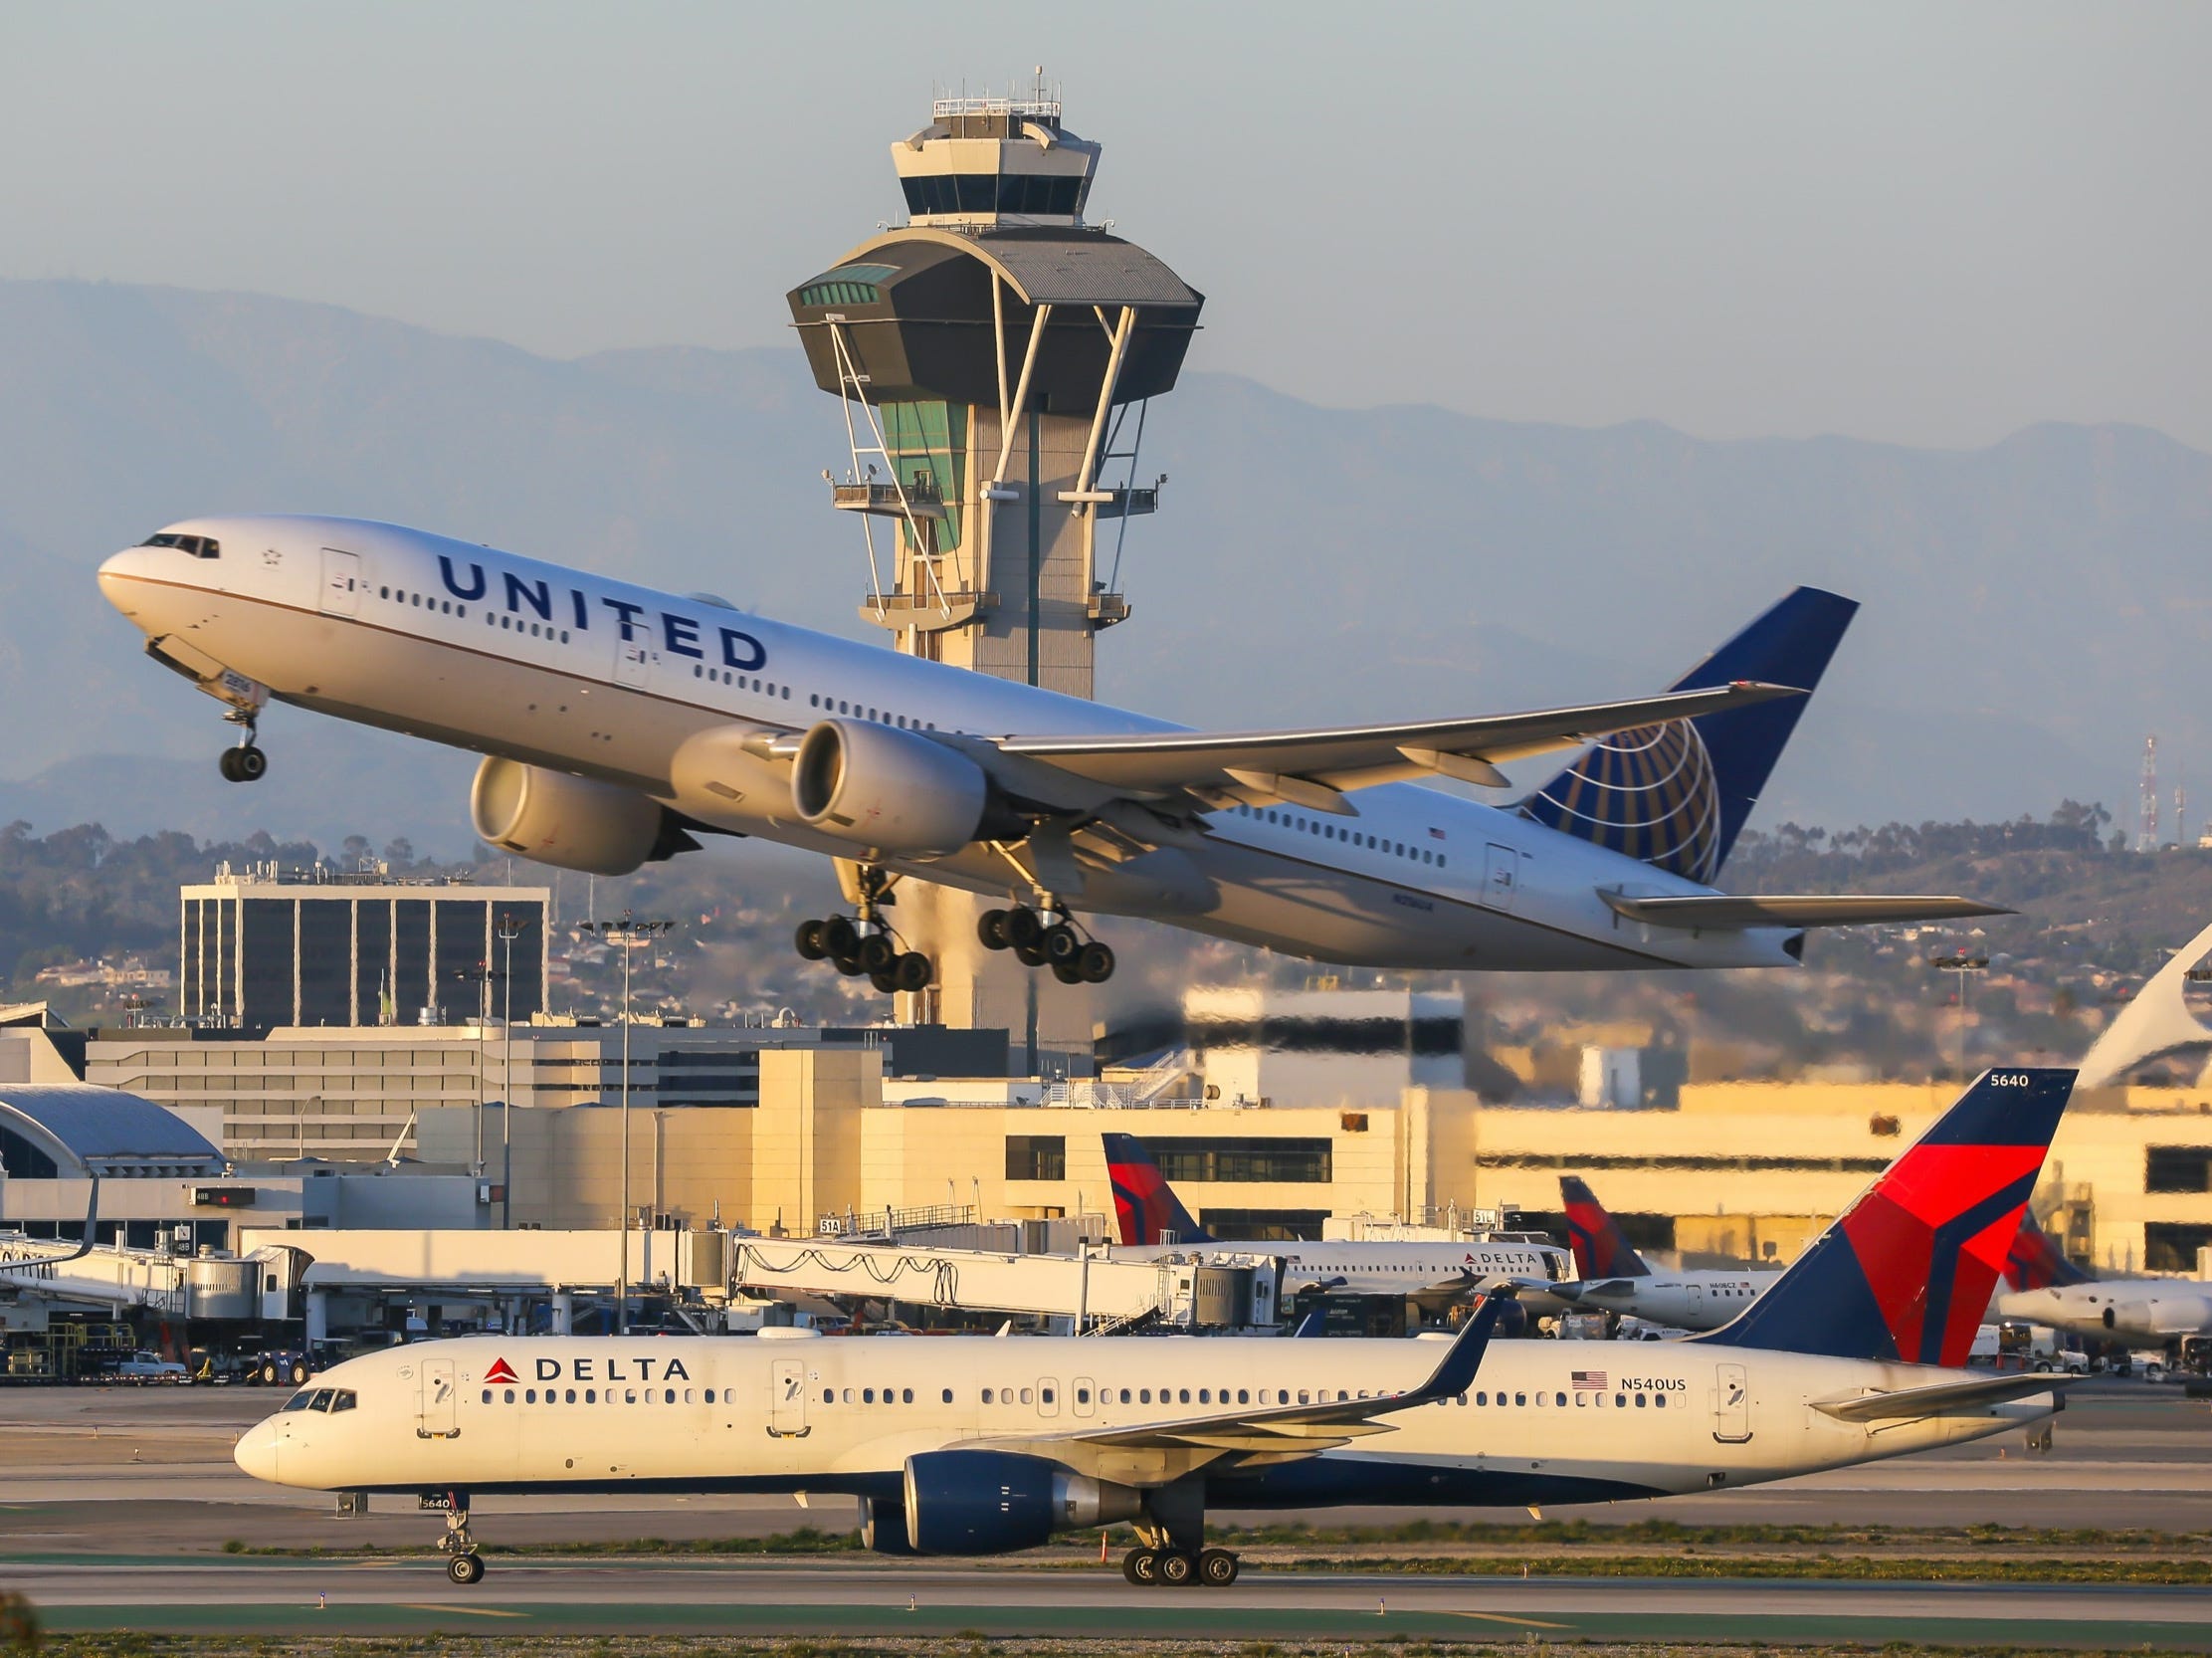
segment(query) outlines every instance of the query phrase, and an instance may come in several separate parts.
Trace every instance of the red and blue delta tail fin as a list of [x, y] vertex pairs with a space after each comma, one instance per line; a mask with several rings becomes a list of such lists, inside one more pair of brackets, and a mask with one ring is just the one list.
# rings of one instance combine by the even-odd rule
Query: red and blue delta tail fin
[[1629, 1241], [1619, 1225], [1580, 1177], [1565, 1174], [1559, 1178], [1572, 1255], [1578, 1277], [1585, 1280], [1650, 1277], [1650, 1269]]
[[1987, 1071], [1827, 1229], [1768, 1291], [1726, 1328], [1696, 1340], [1715, 1345], [1958, 1367], [1963, 1364], [2014, 1242], [2077, 1073], [2069, 1069], [2007, 1069]]
[[2032, 1210], [2025, 1213], [2005, 1265], [2004, 1276], [2007, 1286], [2014, 1291], [2045, 1289], [2094, 1282], [2096, 1277], [2078, 1266], [2066, 1256], [2052, 1237], [2039, 1227]]
[[1216, 1241], [1200, 1226], [1175, 1195], [1147, 1148], [1133, 1136], [1111, 1133], [1103, 1136], [1120, 1242], [1125, 1245], [1155, 1245], [1166, 1241], [1209, 1244]]
[[1713, 883], [1858, 607], [1856, 602], [1818, 589], [1796, 588], [1675, 683], [1671, 690], [1703, 689], [1746, 681], [1791, 686], [1808, 694], [1610, 734], [1520, 803], [1520, 813], [1531, 820], [1705, 885]]

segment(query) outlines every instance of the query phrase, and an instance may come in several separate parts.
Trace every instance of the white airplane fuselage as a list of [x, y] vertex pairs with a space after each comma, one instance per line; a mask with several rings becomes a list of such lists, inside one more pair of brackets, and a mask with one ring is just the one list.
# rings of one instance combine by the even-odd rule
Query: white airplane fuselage
[[[246, 1432], [235, 1453], [246, 1473], [291, 1487], [381, 1492], [804, 1492], [898, 1499], [907, 1457], [968, 1445], [1071, 1460], [1066, 1437], [1219, 1416], [1240, 1406], [1396, 1393], [1420, 1384], [1444, 1348], [1431, 1341], [996, 1338], [826, 1339], [811, 1337], [630, 1340], [483, 1337], [421, 1344], [350, 1359], [315, 1377], [295, 1399], [346, 1392], [351, 1406], [336, 1413], [288, 1407]], [[1814, 1404], [1966, 1378], [1959, 1371], [1730, 1347], [1504, 1341], [1491, 1343], [1468, 1393], [1378, 1417], [1388, 1429], [1312, 1456], [1256, 1469], [1207, 1468], [1207, 1504], [1243, 1508], [1364, 1503], [1510, 1504], [1606, 1501], [1746, 1485], [1896, 1456], [2026, 1426], [2052, 1413], [2056, 1395], [2039, 1393], [1955, 1413], [1865, 1423], [1836, 1420]], [[1161, 1477], [1149, 1451], [1129, 1453], [1137, 1480]]]
[[1566, 1304], [1534, 1287], [1567, 1277], [1571, 1258], [1559, 1246], [1512, 1241], [1350, 1240], [1330, 1241], [1218, 1239], [1210, 1244], [1114, 1245], [1109, 1252], [1116, 1259], [1145, 1260], [1166, 1256], [1247, 1258], [1255, 1254], [1280, 1257], [1286, 1262], [1285, 1295], [1322, 1287], [1347, 1296], [1388, 1296], [1424, 1299], [1446, 1294], [1455, 1299], [1469, 1295], [1486, 1281], [1507, 1280], [1520, 1284], [1522, 1306], [1538, 1316], [1560, 1311]]
[[2036, 1324], [2094, 1341], [2157, 1347], [2184, 1338], [2212, 1335], [2212, 1288], [2186, 1282], [2149, 1279], [2116, 1279], [2001, 1293], [1992, 1300], [1990, 1317]]
[[1782, 1276], [1781, 1271], [1697, 1269], [1585, 1282], [1568, 1290], [1569, 1298], [1580, 1308], [1636, 1318], [1680, 1330], [1714, 1331], [1729, 1323]]
[[[275, 701], [633, 790], [708, 826], [850, 860], [856, 848], [799, 820], [782, 769], [761, 758], [746, 787], [697, 786], [682, 757], [708, 733], [790, 735], [827, 719], [866, 720], [938, 733], [1087, 735], [1174, 729], [1157, 720], [772, 621], [705, 599], [669, 594], [394, 525], [340, 518], [262, 517], [191, 519], [170, 528], [220, 542], [220, 557], [145, 545], [109, 557], [99, 575], [103, 592], [165, 655], [193, 666], [205, 684], [212, 665], [259, 684]], [[1785, 927], [1701, 931], [1645, 925], [1614, 914], [1600, 889], [1650, 896], [1707, 894], [1709, 889], [1515, 815], [1413, 783], [1350, 790], [1351, 818], [1275, 805], [1213, 811], [1180, 828], [1148, 817], [1138, 828], [1172, 857], [1091, 863], [1076, 910], [1136, 916], [1308, 958], [1390, 967], [1533, 970], [1790, 965], [1799, 935]], [[887, 869], [978, 893], [1024, 896], [1001, 855], [978, 843], [945, 857], [881, 860]]]

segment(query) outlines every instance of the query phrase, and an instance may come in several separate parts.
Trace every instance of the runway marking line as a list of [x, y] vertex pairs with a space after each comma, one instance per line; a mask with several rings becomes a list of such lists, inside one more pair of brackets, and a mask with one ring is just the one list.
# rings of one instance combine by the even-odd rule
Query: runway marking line
[[466, 1615], [527, 1619], [535, 1615], [528, 1612], [493, 1608], [433, 1603], [394, 1603], [396, 1607], [437, 1613], [454, 1612]]
[[1525, 1627], [1552, 1629], [1570, 1629], [1573, 1625], [1514, 1615], [1459, 1610], [1449, 1610], [1446, 1615], [1464, 1618], [1502, 1623]]

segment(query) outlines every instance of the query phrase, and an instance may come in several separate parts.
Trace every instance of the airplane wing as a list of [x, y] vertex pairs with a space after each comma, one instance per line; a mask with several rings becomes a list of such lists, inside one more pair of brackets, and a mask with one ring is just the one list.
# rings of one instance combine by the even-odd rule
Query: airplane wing
[[1340, 791], [1434, 772], [1495, 788], [1508, 784], [1498, 764], [1655, 723], [1683, 720], [1804, 693], [1779, 685], [1740, 683], [1612, 703], [1453, 721], [1257, 732], [1158, 731], [1107, 735], [1015, 735], [996, 739], [998, 751], [1040, 762], [1134, 798], [1159, 799], [1185, 791], [1255, 802], [1282, 799], [1321, 811], [1355, 816]]
[[1972, 1410], [1980, 1406], [2039, 1393], [2058, 1391], [2083, 1378], [2069, 1375], [2030, 1372], [1993, 1376], [1812, 1402], [1812, 1407], [1840, 1421], [1873, 1422], [1922, 1418]]
[[2012, 914], [2008, 910], [1959, 897], [1863, 895], [1682, 896], [1635, 897], [1609, 890], [1600, 894], [1611, 910], [1628, 920], [1678, 929], [1735, 930], [1779, 926], [1803, 928], [1921, 922]]
[[1492, 1293], [1444, 1353], [1431, 1375], [1417, 1387], [1399, 1393], [1249, 1408], [1119, 1428], [1079, 1429], [1059, 1434], [996, 1436], [969, 1444], [1047, 1457], [1092, 1476], [1139, 1486], [1167, 1483], [1199, 1467], [1233, 1456], [1238, 1467], [1261, 1466], [1304, 1459], [1364, 1436], [1392, 1431], [1392, 1424], [1376, 1418], [1457, 1396], [1472, 1384], [1506, 1304], [1518, 1290], [1508, 1284]]

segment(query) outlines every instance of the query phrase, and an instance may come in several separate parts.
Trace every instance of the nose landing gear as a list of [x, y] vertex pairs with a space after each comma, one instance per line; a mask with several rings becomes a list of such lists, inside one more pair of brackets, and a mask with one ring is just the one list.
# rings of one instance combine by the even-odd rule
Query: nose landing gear
[[480, 1581], [485, 1573], [485, 1563], [478, 1553], [470, 1530], [466, 1494], [456, 1493], [449, 1500], [454, 1504], [447, 1512], [447, 1530], [438, 1547], [446, 1556], [446, 1573], [455, 1584], [470, 1585]]
[[1048, 966], [1063, 984], [1105, 984], [1112, 975], [1117, 961], [1109, 946], [1081, 933], [1064, 911], [1052, 910], [1050, 921], [1036, 909], [1019, 905], [1008, 909], [985, 911], [978, 921], [978, 937], [987, 949], [1012, 951], [1026, 966]]
[[219, 771], [226, 780], [233, 782], [256, 782], [266, 774], [268, 763], [266, 755], [256, 741], [257, 731], [256, 723], [251, 719], [241, 719], [235, 716], [228, 717], [244, 727], [243, 737], [237, 745], [224, 751], [219, 760]]

